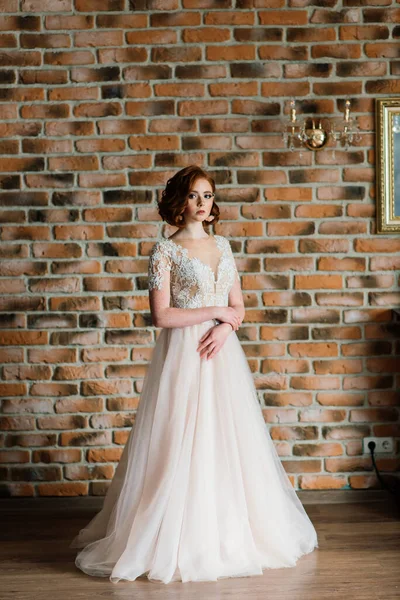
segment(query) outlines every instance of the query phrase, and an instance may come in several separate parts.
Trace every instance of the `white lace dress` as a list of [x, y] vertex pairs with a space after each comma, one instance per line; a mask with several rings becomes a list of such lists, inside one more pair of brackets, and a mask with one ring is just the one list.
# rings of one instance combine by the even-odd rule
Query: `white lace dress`
[[156, 243], [153, 247], [149, 260], [149, 272], [148, 285], [149, 289], [162, 287], [164, 271], [170, 271], [171, 306], [182, 308], [197, 308], [205, 306], [228, 306], [228, 296], [235, 277], [240, 280], [229, 241], [224, 236], [214, 235], [218, 253], [215, 258], [218, 266], [213, 269], [206, 261], [204, 249], [200, 246], [196, 253], [170, 239], [165, 239]]
[[[262, 575], [264, 569], [294, 567], [298, 558], [318, 547], [317, 534], [282, 465], [264, 420], [246, 357], [235, 332], [229, 334], [222, 349], [210, 360], [201, 359], [196, 349], [200, 338], [215, 323], [211, 319], [198, 325], [161, 329], [144, 380], [136, 418], [101, 510], [71, 542], [70, 547], [82, 548], [75, 558], [75, 565], [88, 575], [107, 577], [114, 583], [123, 580], [133, 581], [142, 575], [153, 581], [163, 582], [215, 581], [219, 578]], [[227, 306], [229, 292], [238, 274], [229, 242], [225, 237], [215, 235], [217, 251], [212, 262], [203, 255], [201, 243], [195, 253], [167, 238], [155, 243], [150, 254], [148, 278], [149, 289], [162, 288], [165, 271], [170, 271], [170, 294], [172, 306], [188, 309], [211, 305]]]

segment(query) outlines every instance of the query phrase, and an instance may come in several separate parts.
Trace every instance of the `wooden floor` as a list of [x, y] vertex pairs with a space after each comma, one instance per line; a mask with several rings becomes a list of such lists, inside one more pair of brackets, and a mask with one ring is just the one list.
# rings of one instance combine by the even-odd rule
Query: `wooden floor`
[[41, 499], [12, 499], [0, 500], [1, 529], [0, 534], [0, 600], [101, 600], [126, 598], [130, 600], [176, 599], [183, 600], [221, 600], [227, 598], [241, 600], [322, 600], [326, 599], [353, 600], [400, 600], [400, 510], [390, 495], [386, 494], [377, 498], [372, 495], [372, 500], [328, 503], [306, 502], [299, 496], [316, 528], [320, 547], [309, 555], [301, 557], [295, 567], [269, 570], [258, 576], [222, 579], [216, 582], [174, 582], [167, 585], [140, 578], [133, 582], [111, 583], [108, 578], [91, 577], [78, 570], [74, 563], [76, 550], [68, 548], [68, 544], [80, 528], [84, 526], [101, 507], [102, 499], [49, 498]]

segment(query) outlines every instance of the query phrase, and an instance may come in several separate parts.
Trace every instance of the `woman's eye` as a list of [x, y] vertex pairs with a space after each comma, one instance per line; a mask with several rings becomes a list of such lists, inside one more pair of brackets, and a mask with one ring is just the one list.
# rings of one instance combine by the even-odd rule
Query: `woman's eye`
[[[189, 196], [191, 198], [198, 198], [197, 194], [193, 193], [190, 193]], [[211, 194], [207, 194], [203, 197], [206, 199], [208, 199], [212, 198], [212, 195]]]

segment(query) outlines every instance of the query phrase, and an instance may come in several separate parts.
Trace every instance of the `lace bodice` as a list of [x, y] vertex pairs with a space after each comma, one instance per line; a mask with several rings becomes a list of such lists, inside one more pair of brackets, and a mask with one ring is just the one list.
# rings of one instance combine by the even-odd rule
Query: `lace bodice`
[[149, 256], [148, 273], [148, 289], [162, 289], [165, 271], [170, 271], [170, 290], [171, 306], [182, 308], [197, 308], [207, 306], [228, 306], [228, 295], [236, 277], [240, 281], [239, 276], [229, 241], [225, 237], [218, 235], [213, 235], [220, 254], [219, 260], [215, 274], [210, 265], [197, 256], [191, 256], [191, 252], [187, 248], [172, 240], [167, 238], [157, 241], [154, 245]]

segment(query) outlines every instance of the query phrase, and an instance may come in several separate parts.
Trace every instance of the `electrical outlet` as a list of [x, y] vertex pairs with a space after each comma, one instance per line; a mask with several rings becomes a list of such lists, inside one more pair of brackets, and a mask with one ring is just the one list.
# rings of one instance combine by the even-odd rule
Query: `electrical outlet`
[[363, 452], [366, 454], [370, 454], [371, 452], [370, 448], [368, 448], [368, 443], [371, 441], [375, 442], [374, 454], [381, 453], [392, 453], [394, 450], [393, 438], [375, 437], [367, 437], [363, 439]]

